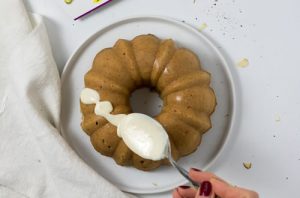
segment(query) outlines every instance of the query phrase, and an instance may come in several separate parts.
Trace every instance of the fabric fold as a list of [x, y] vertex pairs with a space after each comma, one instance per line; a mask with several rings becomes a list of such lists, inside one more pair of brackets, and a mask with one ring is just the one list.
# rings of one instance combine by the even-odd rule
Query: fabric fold
[[122, 198], [127, 196], [99, 175], [81, 160], [65, 141], [59, 133], [60, 123], [60, 78], [55, 62], [52, 56], [51, 49], [44, 24], [41, 17], [37, 15], [32, 15], [31, 20], [28, 15], [21, 0], [0, 1], [0, 39], [0, 65], [0, 183], [0, 197], [61, 198], [91, 197]]

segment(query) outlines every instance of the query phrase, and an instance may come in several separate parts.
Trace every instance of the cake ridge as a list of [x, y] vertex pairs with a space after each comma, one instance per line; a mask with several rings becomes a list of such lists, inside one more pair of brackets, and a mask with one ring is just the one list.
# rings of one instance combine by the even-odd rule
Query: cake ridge
[[187, 89], [194, 86], [209, 86], [210, 82], [210, 74], [204, 71], [198, 71], [190, 73], [189, 73], [180, 77], [169, 84], [165, 87], [165, 88], [161, 93], [161, 97], [165, 97], [169, 95], [171, 93], [177, 92], [178, 90], [182, 90]]
[[[201, 133], [198, 132], [195, 128], [190, 126], [184, 122], [178, 117], [173, 117], [173, 119], [168, 119], [170, 115], [167, 115], [170, 113], [164, 113], [157, 117], [157, 118], [163, 125], [177, 150], [180, 154], [181, 155], [187, 155], [194, 151], [195, 147], [196, 147], [200, 144], [201, 138]], [[186, 137], [191, 135], [192, 133], [193, 137], [194, 138], [189, 138], [187, 139]], [[188, 145], [185, 141], [186, 141], [190, 142], [189, 143]], [[169, 129], [171, 128], [172, 130]]]
[[125, 61], [125, 65], [127, 65], [127, 70], [130, 74], [132, 78], [133, 80], [134, 78], [135, 83], [137, 86], [141, 85], [142, 81], [141, 74], [138, 67], [135, 56], [132, 46], [131, 42], [127, 40], [123, 39], [119, 39], [115, 44], [113, 48], [116, 52], [119, 57]]
[[[152, 68], [151, 77], [151, 82], [152, 86], [156, 86], [157, 82], [166, 66], [169, 63], [173, 56], [176, 50], [176, 46], [172, 39], [168, 39], [161, 41], [161, 42], [157, 52]], [[162, 53], [164, 54], [162, 56], [158, 56]], [[168, 45], [169, 43], [169, 47]]]
[[113, 49], [114, 48], [105, 48], [100, 52], [96, 55], [95, 60], [94, 58], [92, 69], [99, 72], [104, 76], [108, 78], [112, 81], [117, 82], [123, 86], [126, 86], [130, 91], [132, 90], [134, 86], [134, 82], [130, 75], [125, 75], [123, 74], [127, 71], [126, 67], [122, 64], [124, 63], [118, 59], [118, 56]]
[[[117, 147], [121, 139], [117, 135], [115, 128], [117, 128], [110, 123], [107, 123], [93, 133], [90, 137], [93, 147], [99, 152], [104, 155], [109, 156], [113, 155], [113, 154]], [[109, 137], [110, 138], [105, 138], [105, 137]]]
[[160, 43], [160, 40], [155, 36], [151, 34], [146, 34], [148, 35], [140, 35], [135, 37], [131, 42], [132, 42], [132, 46], [137, 64], [138, 65], [142, 80], [144, 85], [149, 85], [150, 83], [151, 74], [152, 70], [153, 63], [155, 59]]
[[158, 90], [162, 92], [162, 90], [164, 90], [166, 86], [181, 76], [197, 71], [200, 69], [200, 62], [195, 54], [190, 51], [185, 49], [186, 48], [178, 48], [175, 52], [172, 58], [166, 66], [158, 80], [157, 86]]
[[98, 90], [106, 89], [112, 91], [121, 93], [125, 95], [129, 95], [130, 91], [126, 86], [126, 89], [120, 84], [119, 83], [112, 80], [107, 77], [100, 72], [98, 71], [88, 71], [86, 75], [85, 74], [85, 79], [87, 78], [89, 80], [85, 80], [85, 85], [87, 87], [89, 87]]
[[[166, 107], [169, 104], [174, 104], [179, 105], [183, 107], [189, 108], [193, 108], [193, 110], [200, 112], [198, 113], [204, 112], [210, 115], [214, 111], [215, 107], [215, 100], [208, 101], [209, 98], [213, 98], [211, 97], [215, 95], [213, 91], [210, 87], [202, 86], [193, 86], [191, 87], [174, 92], [173, 92], [168, 95], [164, 97], [164, 102]], [[193, 99], [197, 97], [197, 100]]]
[[166, 111], [175, 117], [177, 117], [182, 121], [191, 126], [197, 130], [202, 133], [202, 132], [207, 130], [211, 128], [211, 123], [209, 117], [207, 113], [201, 112], [201, 113], [195, 110], [190, 108], [190, 109], [187, 108], [177, 104], [172, 104], [172, 106], [168, 105], [165, 106], [163, 110], [163, 112], [167, 112]]

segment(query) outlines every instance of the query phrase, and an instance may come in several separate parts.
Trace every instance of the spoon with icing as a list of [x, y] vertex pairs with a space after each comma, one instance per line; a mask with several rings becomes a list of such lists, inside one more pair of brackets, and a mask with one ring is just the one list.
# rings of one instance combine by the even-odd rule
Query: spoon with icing
[[169, 140], [167, 133], [160, 123], [151, 117], [141, 113], [121, 114], [114, 115], [110, 114], [113, 109], [112, 104], [108, 101], [100, 101], [100, 97], [97, 91], [89, 88], [84, 88], [81, 93], [80, 97], [82, 104], [95, 104], [94, 114], [102, 116], [109, 121], [109, 122], [117, 127], [117, 134], [133, 152], [146, 159], [155, 161], [167, 158], [173, 167], [174, 167], [189, 181], [196, 187], [199, 187], [200, 184], [193, 181], [188, 175], [188, 171], [181, 167], [176, 162], [172, 157], [171, 152], [171, 148]]

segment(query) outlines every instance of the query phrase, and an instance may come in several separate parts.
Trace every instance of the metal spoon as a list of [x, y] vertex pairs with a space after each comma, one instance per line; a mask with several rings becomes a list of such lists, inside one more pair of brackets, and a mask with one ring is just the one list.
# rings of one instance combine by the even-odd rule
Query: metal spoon
[[172, 166], [178, 170], [180, 174], [188, 180], [193, 186], [199, 188], [201, 184], [192, 180], [189, 176], [188, 171], [184, 169], [184, 168], [177, 164], [177, 163], [173, 158], [171, 153], [171, 149], [170, 142], [168, 143], [167, 156], [167, 157]]

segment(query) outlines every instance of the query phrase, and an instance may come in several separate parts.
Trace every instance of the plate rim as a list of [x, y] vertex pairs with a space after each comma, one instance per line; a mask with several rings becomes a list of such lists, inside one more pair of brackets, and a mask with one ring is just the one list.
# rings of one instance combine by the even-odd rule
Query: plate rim
[[[231, 102], [232, 108], [231, 106], [232, 113], [230, 122], [228, 124], [226, 137], [224, 139], [223, 143], [218, 150], [215, 155], [210, 161], [202, 170], [206, 170], [213, 166], [220, 157], [228, 145], [229, 140], [231, 135], [236, 127], [237, 127], [235, 123], [236, 118], [239, 113], [237, 110], [237, 106], [240, 106], [240, 101], [237, 96], [238, 84], [237, 85], [238, 80], [237, 77], [233, 77], [234, 73], [230, 66], [228, 59], [226, 54], [218, 49], [212, 39], [191, 25], [178, 19], [171, 17], [159, 15], [135, 15], [131, 16], [118, 18], [109, 23], [101, 27], [91, 34], [79, 44], [71, 54], [63, 68], [61, 75], [61, 90], [68, 74], [68, 70], [73, 68], [73, 62], [76, 61], [77, 57], [84, 49], [88, 45], [102, 32], [106, 32], [107, 30], [119, 25], [120, 24], [129, 23], [133, 21], [144, 20], [160, 20], [179, 26], [183, 27], [189, 31], [193, 32], [202, 38], [213, 50], [217, 54], [220, 59], [222, 63], [222, 67], [225, 71], [228, 80], [232, 98]], [[147, 189], [146, 190], [136, 189], [129, 189], [125, 186], [116, 185], [108, 180], [107, 181], [111, 183], [124, 192], [130, 193], [141, 194], [148, 194], [161, 193], [169, 191], [174, 187], [167, 186], [160, 188], [156, 188], [151, 190]], [[72, 145], [67, 141], [65, 133], [62, 124], [60, 126], [60, 133], [63, 138], [74, 151], [78, 156], [87, 166], [95, 171], [95, 173], [102, 177], [102, 175], [95, 170], [87, 163], [83, 159]], [[184, 178], [176, 184], [178, 185], [183, 185], [189, 183]], [[61, 107], [61, 113], [63, 108]], [[59, 118], [62, 120], [62, 117]]]

